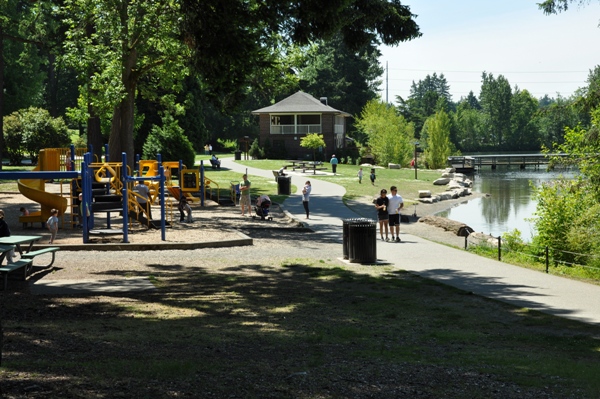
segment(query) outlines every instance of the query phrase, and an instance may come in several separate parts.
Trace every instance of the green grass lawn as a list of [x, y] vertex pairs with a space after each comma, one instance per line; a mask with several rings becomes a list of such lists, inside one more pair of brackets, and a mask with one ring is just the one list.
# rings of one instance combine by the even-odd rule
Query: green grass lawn
[[[337, 168], [337, 175], [320, 175], [313, 177], [318, 179], [342, 185], [346, 190], [345, 199], [358, 199], [364, 197], [377, 197], [381, 189], [385, 188], [389, 192], [392, 185], [397, 186], [398, 192], [409, 206], [418, 196], [419, 190], [429, 190], [434, 194], [442, 192], [447, 188], [443, 186], [435, 186], [431, 183], [441, 176], [440, 171], [422, 170], [417, 170], [417, 179], [415, 179], [415, 170], [406, 168], [400, 169], [376, 169], [376, 180], [373, 186], [369, 180], [370, 168], [363, 166], [363, 177], [362, 184], [358, 183], [357, 173], [360, 167], [355, 165], [340, 164]], [[284, 160], [244, 160], [236, 162], [251, 167], [269, 170], [278, 170], [285, 164]], [[331, 171], [330, 165], [326, 162], [325, 166]], [[314, 178], [306, 176], [308, 180]]]

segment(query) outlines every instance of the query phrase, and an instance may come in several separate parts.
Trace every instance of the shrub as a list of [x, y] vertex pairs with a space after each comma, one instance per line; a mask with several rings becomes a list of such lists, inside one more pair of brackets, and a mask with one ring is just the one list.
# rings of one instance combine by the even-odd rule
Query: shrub
[[163, 161], [177, 161], [181, 160], [186, 166], [190, 168], [194, 167], [195, 159], [195, 153], [192, 144], [184, 134], [183, 129], [179, 126], [177, 121], [170, 115], [165, 115], [162, 119], [162, 126], [154, 125], [143, 146], [143, 157], [146, 159], [153, 159], [160, 153]]
[[24, 157], [24, 138], [22, 125], [17, 113], [14, 113], [4, 118], [3, 126], [5, 142], [5, 150], [11, 165], [19, 165], [22, 161]]
[[48, 148], [67, 147], [71, 142], [67, 126], [62, 118], [52, 118], [47, 110], [31, 107], [30, 108], [17, 111], [9, 116], [8, 123], [8, 130], [4, 128], [7, 138], [7, 152], [12, 155], [11, 162], [20, 163], [23, 157], [24, 153], [28, 153], [33, 163], [37, 163], [38, 155], [41, 149]]
[[236, 140], [221, 139], [217, 139], [217, 142], [221, 145], [224, 150], [228, 151], [233, 152], [239, 149], [239, 148], [238, 144]]
[[254, 159], [264, 159], [265, 157], [265, 150], [261, 148], [260, 148], [258, 139], [255, 139], [252, 144], [248, 152], [250, 156]]

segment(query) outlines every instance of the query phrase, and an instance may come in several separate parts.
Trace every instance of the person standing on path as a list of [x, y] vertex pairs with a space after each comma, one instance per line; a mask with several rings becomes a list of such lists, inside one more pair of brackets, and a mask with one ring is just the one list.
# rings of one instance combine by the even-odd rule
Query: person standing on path
[[303, 186], [302, 195], [302, 201], [306, 214], [306, 219], [309, 219], [309, 199], [312, 187], [310, 181], [306, 181], [304, 188]]
[[57, 216], [58, 214], [58, 210], [56, 209], [52, 209], [51, 211], [51, 215], [46, 222], [48, 230], [50, 231], [51, 237], [49, 243], [49, 244], [53, 244], [56, 238], [56, 237], [58, 230], [58, 223], [59, 221]]
[[241, 177], [244, 179], [240, 183], [240, 198], [241, 216], [245, 216], [244, 210], [247, 206], [249, 216], [252, 216], [251, 211], [251, 201], [250, 194], [251, 182], [247, 179], [247, 175], [245, 174]]
[[381, 240], [384, 241], [383, 232], [385, 228], [385, 241], [389, 241], [388, 228], [389, 215], [388, 212], [389, 200], [387, 196], [387, 190], [383, 189], [380, 192], [380, 197], [376, 199], [375, 208], [377, 209], [380, 228], [380, 232]]
[[[391, 194], [387, 196], [388, 198], [389, 227], [391, 232], [392, 237], [392, 241], [401, 242], [399, 235], [400, 225], [400, 209], [402, 209], [404, 205], [402, 197], [397, 193], [397, 186], [391, 186], [390, 190]], [[395, 228], [395, 238], [394, 235], [394, 226]]]
[[330, 163], [332, 167], [332, 171], [334, 174], [335, 176], [336, 172], [338, 163], [338, 159], [336, 157], [334, 153], [331, 158]]
[[357, 173], [358, 180], [359, 184], [361, 184], [363, 176], [363, 168], [361, 167]]

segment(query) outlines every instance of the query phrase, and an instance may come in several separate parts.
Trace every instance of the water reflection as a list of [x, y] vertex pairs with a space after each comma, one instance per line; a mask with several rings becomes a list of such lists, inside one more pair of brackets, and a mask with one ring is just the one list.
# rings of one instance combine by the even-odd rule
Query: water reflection
[[532, 197], [533, 187], [537, 187], [544, 182], [553, 180], [562, 175], [566, 177], [573, 177], [573, 172], [548, 172], [542, 169], [526, 169], [522, 170], [516, 168], [500, 167], [495, 170], [485, 169], [477, 173], [474, 177], [473, 192], [488, 193], [490, 197], [476, 198], [449, 210], [437, 214], [466, 224], [476, 231], [497, 236], [515, 229], [520, 230], [524, 239], [529, 240], [533, 233], [533, 225], [526, 219], [534, 217], [537, 203]]

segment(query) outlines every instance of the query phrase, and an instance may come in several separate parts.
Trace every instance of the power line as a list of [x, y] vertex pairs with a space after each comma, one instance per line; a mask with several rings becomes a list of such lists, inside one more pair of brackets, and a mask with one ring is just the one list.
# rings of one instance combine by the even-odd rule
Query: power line
[[[528, 83], [553, 84], [558, 84], [565, 83], [563, 84], [581, 83], [585, 83], [582, 81], [577, 80], [579, 81], [525, 81], [515, 82], [519, 84], [524, 83]], [[481, 83], [481, 80], [473, 81], [453, 80], [450, 82], [457, 83]], [[414, 79], [397, 79], [391, 78], [388, 80], [392, 81], [396, 81], [411, 82], [416, 80]]]
[[[444, 73], [448, 72], [457, 73], [482, 73], [486, 71], [476, 70], [447, 70], [441, 71], [438, 69], [415, 69], [393, 68], [388, 68], [391, 70], [403, 71], [416, 72], [437, 72]], [[498, 73], [507, 73], [516, 74], [520, 73], [527, 74], [554, 73], [552, 74], [573, 73], [588, 73], [590, 70], [581, 70], [577, 71], [492, 71]]]

